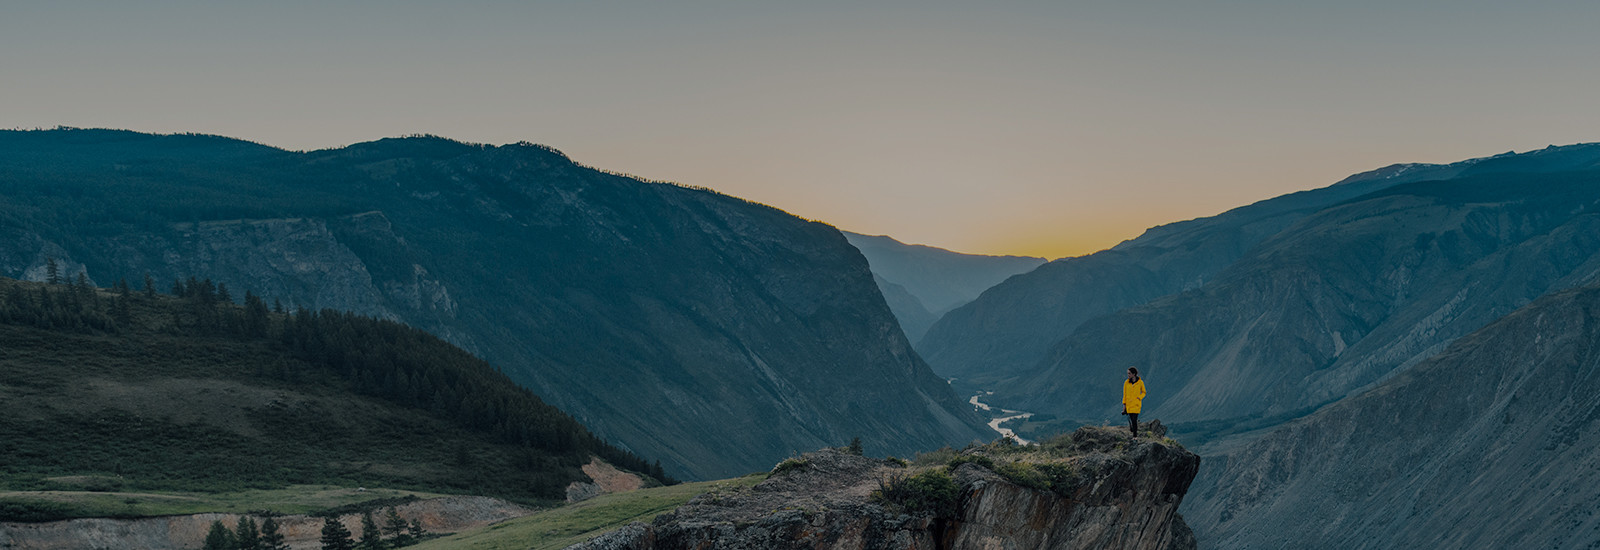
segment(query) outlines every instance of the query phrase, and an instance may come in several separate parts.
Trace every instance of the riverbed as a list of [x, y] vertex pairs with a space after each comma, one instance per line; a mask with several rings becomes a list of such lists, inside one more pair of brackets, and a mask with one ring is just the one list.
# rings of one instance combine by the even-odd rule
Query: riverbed
[[1008, 436], [1022, 444], [1029, 444], [1033, 442], [1022, 438], [1009, 428], [1002, 428], [1001, 424], [1010, 420], [1021, 418], [1025, 419], [1031, 417], [1035, 413], [1004, 409], [998, 409], [982, 402], [978, 399], [994, 394], [992, 391], [981, 391], [969, 398], [969, 403], [982, 410], [991, 412], [998, 411], [1002, 415], [989, 421], [988, 426], [1003, 436]]

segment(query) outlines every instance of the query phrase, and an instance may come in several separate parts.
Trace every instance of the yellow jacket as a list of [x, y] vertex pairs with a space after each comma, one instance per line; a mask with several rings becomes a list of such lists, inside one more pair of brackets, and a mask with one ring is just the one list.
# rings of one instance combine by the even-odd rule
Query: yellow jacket
[[1123, 397], [1122, 401], [1125, 408], [1125, 412], [1129, 414], [1138, 414], [1141, 410], [1141, 403], [1146, 394], [1145, 386], [1142, 377], [1137, 382], [1125, 381], [1123, 388]]

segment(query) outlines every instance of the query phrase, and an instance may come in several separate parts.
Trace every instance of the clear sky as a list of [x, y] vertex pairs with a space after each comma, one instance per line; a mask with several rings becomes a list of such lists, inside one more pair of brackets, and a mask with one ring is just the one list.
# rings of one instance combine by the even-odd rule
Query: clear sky
[[75, 126], [224, 134], [292, 149], [315, 149], [419, 132], [494, 144], [526, 140], [555, 146], [582, 163], [652, 178], [706, 186], [850, 229], [970, 252], [1068, 256], [1106, 248], [1153, 225], [1207, 215], [1287, 192], [1327, 185], [1349, 174], [1396, 162], [1441, 162], [1600, 138], [1600, 2], [1376, 1], [810, 2], [514, 2], [510, 1], [0, 2], [0, 127]]

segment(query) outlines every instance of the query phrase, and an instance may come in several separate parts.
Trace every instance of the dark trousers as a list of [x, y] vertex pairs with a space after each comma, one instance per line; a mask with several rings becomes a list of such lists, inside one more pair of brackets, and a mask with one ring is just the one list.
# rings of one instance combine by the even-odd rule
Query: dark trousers
[[1138, 437], [1138, 413], [1127, 413], [1130, 421], [1129, 428], [1130, 426], [1130, 432], [1134, 438]]

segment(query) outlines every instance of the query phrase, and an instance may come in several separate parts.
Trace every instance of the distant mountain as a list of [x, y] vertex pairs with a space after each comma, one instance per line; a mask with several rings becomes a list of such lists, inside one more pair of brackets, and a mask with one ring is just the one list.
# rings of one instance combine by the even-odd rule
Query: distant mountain
[[[935, 319], [952, 309], [974, 300], [987, 289], [1015, 275], [1029, 271], [1046, 262], [1043, 258], [1019, 256], [1000, 256], [965, 254], [925, 245], [906, 244], [887, 236], [872, 236], [844, 232], [848, 241], [865, 255], [873, 272], [883, 280], [900, 287], [919, 302], [921, 307]], [[896, 308], [897, 299], [891, 299], [890, 304], [913, 342], [918, 342], [927, 328], [922, 322], [923, 317], [914, 305], [900, 297], [901, 308]], [[886, 295], [899, 291], [887, 290]]]
[[1592, 147], [1551, 149], [1528, 155], [1504, 155], [1449, 164], [1400, 164], [1351, 176], [1329, 187], [1294, 193], [1231, 210], [1216, 216], [1158, 226], [1114, 248], [1087, 256], [1057, 260], [997, 285], [977, 300], [943, 315], [919, 344], [919, 351], [940, 376], [961, 377], [987, 385], [1034, 368], [1056, 356], [1050, 352], [1088, 320], [1181, 292], [1200, 288], [1264, 241], [1329, 206], [1404, 183], [1452, 178], [1487, 163], [1504, 170], [1548, 172], [1580, 166], [1595, 154]]
[[292, 152], [222, 137], [99, 130], [0, 131], [0, 274], [40, 279], [50, 257], [69, 275], [84, 271], [103, 285], [123, 277], [138, 284], [148, 272], [162, 288], [181, 276], [206, 277], [298, 306], [343, 309], [406, 322], [476, 353], [613, 443], [662, 462], [670, 474], [694, 478], [721, 477], [763, 470], [792, 453], [862, 438], [870, 452], [904, 454], [991, 434], [962, 400], [917, 357], [882, 299], [866, 262], [835, 228], [708, 190], [644, 181], [579, 165], [552, 148], [529, 144], [485, 146], [431, 137], [387, 139], [324, 151]]
[[1594, 548], [1600, 543], [1600, 417], [1600, 287], [1590, 286], [1545, 297], [1456, 342], [1445, 351], [1355, 397], [1333, 404], [1247, 445], [1236, 446], [1206, 460], [1207, 466], [1185, 500], [1184, 514], [1207, 548]]
[[916, 338], [920, 337], [937, 319], [936, 315], [928, 311], [923, 302], [902, 286], [875, 275], [874, 279], [885, 299], [889, 308], [895, 316], [906, 336], [914, 342]]
[[[124, 295], [75, 284], [48, 285], [0, 279], [0, 484], [7, 489], [144, 493], [151, 491], [209, 492], [315, 484], [400, 488], [416, 491], [493, 495], [533, 503], [561, 502], [569, 483], [590, 481], [580, 468], [594, 456], [643, 473], [651, 464], [602, 442], [571, 417], [545, 403], [483, 361], [429, 334], [400, 324], [334, 312], [274, 314], [259, 300], [242, 307], [221, 301], [208, 282], [188, 286], [184, 297], [135, 292]], [[12, 499], [31, 495], [11, 493], [0, 511], [0, 520], [42, 520], [96, 513], [64, 505], [23, 506]], [[131, 498], [121, 513], [140, 516], [151, 511]]]
[[[1115, 415], [1122, 369], [1139, 365], [1152, 385], [1145, 412], [1173, 423], [1223, 420], [1241, 422], [1286, 415], [1338, 400], [1436, 354], [1456, 338], [1472, 332], [1547, 293], [1581, 285], [1600, 275], [1600, 146], [1580, 146], [1480, 162], [1450, 179], [1396, 185], [1319, 210], [1268, 238], [1201, 287], [1087, 321], [1056, 346], [1038, 367], [999, 387], [994, 399], [1008, 407], [1052, 413], [1071, 418], [1096, 419]], [[1576, 156], [1587, 156], [1589, 169], [1545, 173], [1543, 169]]]

